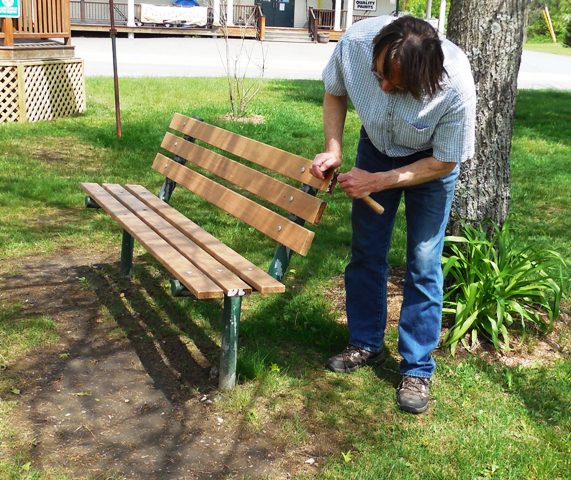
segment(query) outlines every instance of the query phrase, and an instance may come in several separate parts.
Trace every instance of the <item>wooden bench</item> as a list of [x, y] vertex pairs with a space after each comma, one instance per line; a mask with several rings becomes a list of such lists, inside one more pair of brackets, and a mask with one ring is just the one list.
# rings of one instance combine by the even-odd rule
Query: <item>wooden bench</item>
[[[317, 192], [331, 190], [331, 175], [323, 182], [309, 174], [311, 161], [299, 156], [180, 114], [175, 114], [169, 126], [173, 133], [167, 132], [160, 146], [166, 153], [157, 153], [152, 168], [166, 177], [158, 197], [139, 185], [82, 183], [88, 207], [102, 208], [123, 227], [121, 258], [121, 274], [130, 277], [135, 239], [172, 274], [171, 287], [175, 295], [190, 293], [198, 299], [224, 298], [224, 331], [222, 337], [219, 385], [221, 389], [234, 388], [236, 377], [237, 343], [242, 296], [255, 292], [264, 294], [285, 292], [285, 287], [281, 282], [293, 252], [306, 256], [315, 234], [303, 226], [305, 221], [315, 224], [319, 222], [326, 204], [315, 196]], [[278, 243], [268, 272], [262, 270], [200, 227], [168, 204], [176, 185], [183, 187], [260, 231]], [[282, 181], [279, 177], [301, 182], [301, 189]], [[239, 160], [233, 160], [212, 150], [223, 150]], [[208, 177], [221, 178], [228, 187]], [[209, 177], [199, 173], [199, 169], [210, 173]], [[263, 205], [255, 201], [256, 196], [263, 201]]]

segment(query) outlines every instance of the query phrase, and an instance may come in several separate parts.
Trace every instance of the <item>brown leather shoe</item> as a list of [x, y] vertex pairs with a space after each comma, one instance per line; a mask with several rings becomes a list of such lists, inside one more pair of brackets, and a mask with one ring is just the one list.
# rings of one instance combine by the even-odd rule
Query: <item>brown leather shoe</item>
[[383, 350], [376, 352], [370, 352], [352, 345], [348, 345], [341, 353], [330, 358], [327, 363], [326, 367], [335, 372], [345, 373], [349, 373], [367, 364], [377, 364], [382, 363], [385, 359], [385, 355]]
[[408, 412], [417, 414], [422, 413], [428, 408], [429, 394], [429, 379], [425, 378], [409, 376], [404, 376], [397, 389], [397, 402], [401, 409]]

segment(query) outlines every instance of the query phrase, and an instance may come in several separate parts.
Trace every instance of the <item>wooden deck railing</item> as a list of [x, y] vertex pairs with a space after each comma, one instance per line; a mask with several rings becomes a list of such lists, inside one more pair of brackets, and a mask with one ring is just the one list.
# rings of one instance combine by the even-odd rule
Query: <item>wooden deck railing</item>
[[[319, 9], [310, 8], [308, 18], [309, 16], [308, 27], [313, 37], [312, 29], [312, 24], [314, 24], [318, 30], [332, 30], [334, 27], [335, 10]], [[341, 10], [341, 29], [345, 31], [347, 23], [346, 21], [347, 15], [347, 10]], [[360, 14], [357, 15], [353, 14], [353, 23], [355, 23], [366, 18], [371, 18], [371, 15], [365, 14], [366, 15]]]
[[314, 11], [317, 19], [317, 23], [320, 29], [333, 29], [334, 25], [334, 19], [335, 11], [333, 10], [319, 9], [315, 9]]
[[318, 27], [317, 16], [314, 8], [310, 7], [308, 10], [308, 30], [310, 35], [314, 42], [317, 42], [317, 36], [319, 25]]
[[257, 40], [265, 40], [265, 34], [266, 18], [261, 7], [258, 5], [255, 6], [254, 15], [256, 20]]
[[25, 39], [36, 39], [63, 38], [69, 45], [71, 36], [70, 9], [70, 4], [68, 0], [21, 0], [21, 16], [17, 19], [3, 19], [0, 36], [3, 40], [5, 46], [13, 45], [13, 40], [18, 38]]
[[[110, 18], [109, 3], [105, 3], [92, 1], [78, 0], [71, 0], [71, 23], [76, 24], [103, 25], [110, 25]], [[114, 2], [114, 20], [116, 25], [127, 25], [128, 4], [126, 3]], [[135, 4], [135, 18], [140, 18], [140, 4]]]
[[[94, 1], [76, 0], [71, 0], [71, 22], [74, 24], [97, 25], [110, 25], [109, 4]], [[256, 9], [260, 10], [256, 5], [233, 5], [234, 24], [239, 26], [246, 25], [252, 26], [258, 22], [259, 15], [256, 17]], [[114, 19], [116, 25], [127, 25], [128, 8], [128, 4], [123, 2], [114, 2]], [[136, 23], [140, 20], [141, 4], [136, 2], [134, 5], [135, 9], [134, 14]], [[208, 25], [212, 25], [213, 19], [212, 7], [208, 7]], [[226, 12], [225, 8], [221, 8], [221, 22], [225, 20]]]

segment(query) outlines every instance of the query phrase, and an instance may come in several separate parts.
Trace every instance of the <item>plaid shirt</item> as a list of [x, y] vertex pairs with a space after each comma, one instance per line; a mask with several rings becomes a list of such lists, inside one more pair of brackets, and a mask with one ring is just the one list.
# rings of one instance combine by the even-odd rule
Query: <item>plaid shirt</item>
[[442, 40], [442, 46], [445, 57], [444, 65], [447, 72], [442, 81], [442, 89], [433, 97], [422, 97], [416, 100], [410, 93], [386, 93], [382, 91], [377, 80], [371, 71], [373, 46], [372, 41], [381, 28], [392, 21], [394, 17], [383, 16], [360, 21], [352, 26], [339, 41], [322, 75], [326, 92], [336, 96], [349, 96], [373, 145], [388, 156], [401, 157], [432, 148], [434, 158], [444, 162], [461, 162], [472, 157], [474, 153], [476, 93], [469, 62], [462, 50], [448, 40]]

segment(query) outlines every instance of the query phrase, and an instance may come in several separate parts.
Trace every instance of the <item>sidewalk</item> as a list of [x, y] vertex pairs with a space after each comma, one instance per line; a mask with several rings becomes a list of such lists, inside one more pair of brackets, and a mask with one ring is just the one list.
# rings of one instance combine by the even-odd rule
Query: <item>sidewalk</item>
[[[224, 39], [201, 38], [163, 38], [117, 38], [118, 71], [120, 77], [164, 76], [201, 77], [225, 77], [224, 63], [226, 46]], [[322, 71], [337, 43], [317, 44], [304, 43], [260, 42], [245, 40], [243, 46], [252, 55], [248, 71], [249, 76], [259, 76], [261, 65], [265, 66], [264, 77], [272, 79], [320, 79]], [[571, 56], [564, 56], [528, 51], [524, 51], [517, 87], [537, 89], [542, 88], [565, 89], [571, 90]], [[76, 55], [85, 60], [85, 76], [112, 76], [111, 42], [109, 38], [73, 37], [72, 42], [76, 47]], [[238, 52], [243, 42], [237, 39], [229, 39], [228, 46], [231, 52]]]

